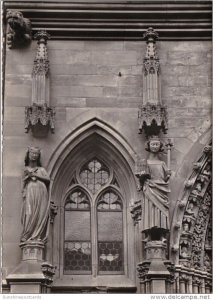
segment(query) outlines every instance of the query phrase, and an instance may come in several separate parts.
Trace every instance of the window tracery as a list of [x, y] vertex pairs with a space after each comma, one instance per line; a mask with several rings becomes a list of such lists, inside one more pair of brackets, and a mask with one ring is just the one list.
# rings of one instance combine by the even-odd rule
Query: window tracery
[[64, 274], [124, 274], [123, 218], [123, 205], [122, 196], [114, 170], [108, 167], [102, 162], [95, 157], [77, 170], [76, 175], [72, 178], [70, 186], [65, 199], [64, 212]]

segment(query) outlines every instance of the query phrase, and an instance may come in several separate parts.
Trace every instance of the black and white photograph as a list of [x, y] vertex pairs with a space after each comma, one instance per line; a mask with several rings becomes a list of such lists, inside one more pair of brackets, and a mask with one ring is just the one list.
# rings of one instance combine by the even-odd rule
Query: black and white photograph
[[209, 299], [212, 294], [212, 50], [212, 1], [207, 0], [1, 0], [1, 31], [1, 118], [1, 153], [2, 157], [1, 178], [1, 291], [2, 295], [24, 294], [124, 294], [155, 295], [202, 294], [204, 298], [189, 298], [198, 300]]

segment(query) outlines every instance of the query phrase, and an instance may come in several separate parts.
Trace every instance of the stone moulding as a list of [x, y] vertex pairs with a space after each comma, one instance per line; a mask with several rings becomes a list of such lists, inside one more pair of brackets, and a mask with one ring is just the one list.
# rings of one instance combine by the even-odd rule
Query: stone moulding
[[173, 244], [171, 248], [176, 248], [177, 250], [174, 254], [177, 264], [181, 265], [186, 268], [211, 272], [211, 265], [209, 262], [212, 256], [212, 249], [209, 247], [211, 238], [211, 232], [208, 234], [208, 228], [211, 227], [211, 197], [212, 193], [211, 188], [211, 182], [212, 178], [211, 169], [211, 141], [208, 146], [204, 147], [203, 152], [199, 159], [194, 162], [192, 172], [186, 181], [184, 190], [180, 200], [178, 200], [179, 204], [177, 207], [177, 218], [173, 224], [174, 229], [177, 222], [182, 224], [180, 229], [174, 233]]
[[16, 9], [24, 12], [25, 16], [32, 21], [33, 34], [41, 28], [48, 31], [51, 35], [52, 39], [98, 39], [102, 40], [106, 39], [117, 40], [141, 40], [141, 33], [149, 26], [151, 18], [153, 24], [157, 23], [161, 40], [193, 40], [206, 39], [211, 40], [212, 33], [211, 16], [212, 5], [211, 1], [199, 1], [195, 0], [187, 1], [157, 1], [153, 0], [129, 1], [125, 0], [117, 1], [85, 1], [58, 1], [57, 4], [52, 2], [30, 0], [28, 1], [4, 1], [4, 7], [10, 9]]

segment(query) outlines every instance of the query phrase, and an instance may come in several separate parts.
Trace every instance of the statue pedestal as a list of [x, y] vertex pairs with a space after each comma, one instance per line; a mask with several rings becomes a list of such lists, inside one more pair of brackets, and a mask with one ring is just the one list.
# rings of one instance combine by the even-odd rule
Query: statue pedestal
[[45, 293], [49, 292], [52, 281], [53, 276], [55, 273], [54, 267], [49, 263], [44, 261], [44, 253], [45, 245], [40, 241], [32, 241], [19, 244], [22, 251], [22, 259], [20, 264], [16, 267], [12, 273], [7, 276], [7, 281], [10, 286], [10, 293]]
[[146, 243], [145, 250], [146, 259], [149, 260], [158, 260], [163, 261], [161, 260], [166, 260], [166, 252], [167, 246], [164, 242], [160, 241], [150, 241]]
[[31, 242], [24, 242], [20, 244], [20, 248], [22, 249], [22, 261], [28, 261], [26, 260], [35, 261], [33, 260], [39, 261], [43, 261], [44, 257], [44, 243], [40, 242], [33, 241]]
[[[167, 241], [164, 237], [162, 240], [149, 240], [152, 235], [147, 231], [148, 238], [144, 242], [146, 243], [144, 248], [145, 260], [138, 264], [138, 271], [140, 280], [141, 288], [141, 293], [170, 293], [172, 289], [173, 277], [172, 265], [170, 261], [168, 261], [166, 257], [167, 255]], [[158, 236], [163, 238], [163, 234]]]

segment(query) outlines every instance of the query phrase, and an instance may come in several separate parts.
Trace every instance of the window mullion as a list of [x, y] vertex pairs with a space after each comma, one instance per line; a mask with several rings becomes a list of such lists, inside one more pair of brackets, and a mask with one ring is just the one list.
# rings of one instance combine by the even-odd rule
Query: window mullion
[[98, 260], [97, 251], [97, 216], [95, 206], [95, 202], [93, 198], [91, 209], [91, 235], [92, 259], [92, 274], [95, 278], [97, 275], [97, 258]]

